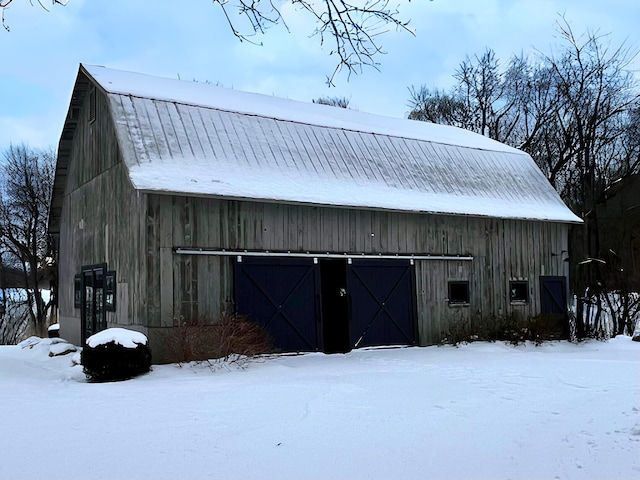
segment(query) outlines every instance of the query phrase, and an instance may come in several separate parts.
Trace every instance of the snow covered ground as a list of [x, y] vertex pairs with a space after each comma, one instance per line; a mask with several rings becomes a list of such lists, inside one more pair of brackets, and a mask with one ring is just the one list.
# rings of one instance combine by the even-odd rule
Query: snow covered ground
[[[155, 366], [150, 374], [128, 381], [108, 384], [86, 383], [80, 366], [71, 366], [72, 354], [50, 358], [48, 339], [30, 349], [0, 346], [0, 479], [348, 479], [640, 479], [640, 344], [621, 336], [607, 342], [592, 341], [577, 345], [562, 342], [514, 347], [498, 343], [478, 343], [456, 347], [362, 350], [343, 355], [314, 354], [276, 357], [250, 364], [247, 369], [173, 365]], [[53, 344], [56, 353], [65, 350]]]

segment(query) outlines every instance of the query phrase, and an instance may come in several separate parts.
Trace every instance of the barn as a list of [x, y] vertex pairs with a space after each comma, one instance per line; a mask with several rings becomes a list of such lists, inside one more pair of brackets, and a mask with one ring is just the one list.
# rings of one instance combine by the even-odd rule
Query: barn
[[242, 314], [267, 328], [282, 351], [346, 352], [353, 348], [380, 345], [427, 345], [437, 343], [452, 325], [480, 317], [566, 311], [568, 227], [581, 221], [565, 205], [527, 154], [479, 135], [455, 128], [230, 90], [207, 84], [154, 77], [95, 66], [80, 65], [60, 140], [49, 227], [59, 251], [58, 303], [62, 337], [78, 343], [96, 331], [115, 325], [147, 333], [157, 361], [162, 361], [163, 338], [184, 319], [203, 318], [213, 322], [230, 312]]

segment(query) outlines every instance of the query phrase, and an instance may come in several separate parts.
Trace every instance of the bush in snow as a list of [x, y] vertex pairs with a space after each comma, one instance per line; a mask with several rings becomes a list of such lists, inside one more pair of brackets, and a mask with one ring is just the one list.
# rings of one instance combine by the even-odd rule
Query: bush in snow
[[126, 380], [150, 371], [151, 361], [151, 352], [145, 335], [139, 332], [118, 328], [111, 328], [102, 331], [90, 337], [81, 353], [81, 362], [84, 372], [88, 379], [99, 382], [109, 381]]
[[460, 343], [468, 343], [474, 341], [506, 341], [514, 345], [518, 345], [527, 341], [531, 341], [538, 345], [545, 341], [561, 339], [566, 339], [568, 335], [566, 322], [562, 317], [555, 315], [540, 315], [533, 317], [524, 317], [515, 313], [510, 315], [502, 316], [493, 315], [485, 316], [463, 317], [450, 321], [448, 330], [443, 333], [443, 339], [440, 343], [456, 345]]
[[77, 352], [78, 348], [74, 345], [63, 339], [58, 337], [52, 338], [42, 338], [35, 336], [31, 336], [17, 345], [19, 348], [33, 350], [31, 349], [48, 350], [48, 356], [51, 357], [64, 356], [71, 353]]
[[212, 360], [232, 361], [242, 366], [251, 359], [259, 355], [272, 352], [274, 348], [271, 340], [264, 328], [243, 316], [231, 315], [225, 315], [216, 322], [212, 322], [208, 319], [202, 317], [190, 320], [181, 319], [180, 323], [172, 329], [171, 333], [167, 338], [167, 349], [170, 361], [176, 363], [196, 361], [207, 361], [211, 363]]

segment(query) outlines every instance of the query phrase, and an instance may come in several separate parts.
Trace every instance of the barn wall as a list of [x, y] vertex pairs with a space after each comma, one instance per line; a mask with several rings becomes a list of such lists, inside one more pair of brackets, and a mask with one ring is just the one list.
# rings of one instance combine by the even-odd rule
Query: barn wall
[[[473, 255], [473, 261], [450, 260], [446, 261], [423, 260], [415, 262], [419, 337], [422, 344], [437, 343], [450, 323], [481, 315], [507, 315], [515, 311], [525, 316], [534, 315], [540, 311], [539, 276], [544, 275], [566, 275], [567, 225], [555, 223], [418, 214], [222, 200], [190, 197], [149, 195], [148, 291], [149, 307], [149, 326], [170, 327], [181, 318], [201, 317], [216, 318], [224, 313], [233, 311], [233, 258], [175, 254], [172, 249], [180, 247], [308, 252]], [[470, 284], [470, 304], [463, 306], [449, 306], [448, 299], [448, 280], [468, 280]], [[508, 294], [509, 280], [527, 280], [530, 300], [527, 304], [511, 304]]]
[[59, 310], [62, 336], [79, 344], [81, 336], [81, 310], [74, 307], [74, 276], [80, 273], [83, 266], [107, 263], [107, 270], [116, 270], [116, 311], [106, 313], [109, 326], [134, 324], [142, 330], [146, 303], [142, 294], [145, 288], [143, 245], [146, 237], [145, 223], [141, 221], [140, 212], [144, 211], [146, 196], [133, 190], [128, 178], [127, 170], [120, 157], [106, 97], [98, 91], [96, 95], [96, 117], [94, 122], [89, 121], [89, 94], [85, 99], [73, 140], [62, 210], [59, 244]]
[[[420, 338], [422, 344], [432, 344], [438, 342], [451, 325], [462, 322], [475, 322], [495, 316], [502, 317], [514, 314], [524, 318], [540, 313], [540, 276], [568, 276], [568, 245], [567, 240], [568, 226], [564, 224], [513, 220], [446, 217], [455, 231], [468, 233], [461, 239], [465, 250], [475, 258], [472, 262], [434, 262], [428, 261], [416, 262], [416, 269]], [[470, 301], [468, 305], [450, 305], [447, 301], [449, 280], [468, 280], [470, 284]], [[509, 281], [527, 281], [529, 301], [525, 303], [511, 302], [509, 295]]]

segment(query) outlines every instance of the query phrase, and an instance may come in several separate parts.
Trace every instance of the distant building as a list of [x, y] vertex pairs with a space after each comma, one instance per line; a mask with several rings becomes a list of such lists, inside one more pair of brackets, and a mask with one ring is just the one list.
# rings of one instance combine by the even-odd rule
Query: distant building
[[[624, 288], [630, 286], [637, 289], [640, 285], [640, 175], [633, 175], [614, 183], [605, 193], [605, 201], [599, 204], [596, 209], [596, 216], [598, 224], [598, 241], [600, 257], [606, 259], [609, 265], [608, 272], [616, 277], [610, 288]], [[615, 274], [610, 270], [616, 270]]]
[[436, 344], [451, 324], [479, 316], [564, 312], [567, 295], [567, 234], [570, 224], [582, 221], [571, 213], [528, 155], [482, 136], [452, 127], [383, 117], [317, 104], [308, 104], [220, 88], [212, 85], [158, 78], [92, 66], [80, 66], [60, 142], [49, 230], [59, 242], [59, 314], [62, 337], [77, 343], [106, 326], [122, 326], [146, 332], [157, 359], [162, 361], [163, 337], [185, 318], [216, 319], [226, 313], [242, 313], [269, 329], [277, 345], [284, 351], [342, 351], [370, 345]]

